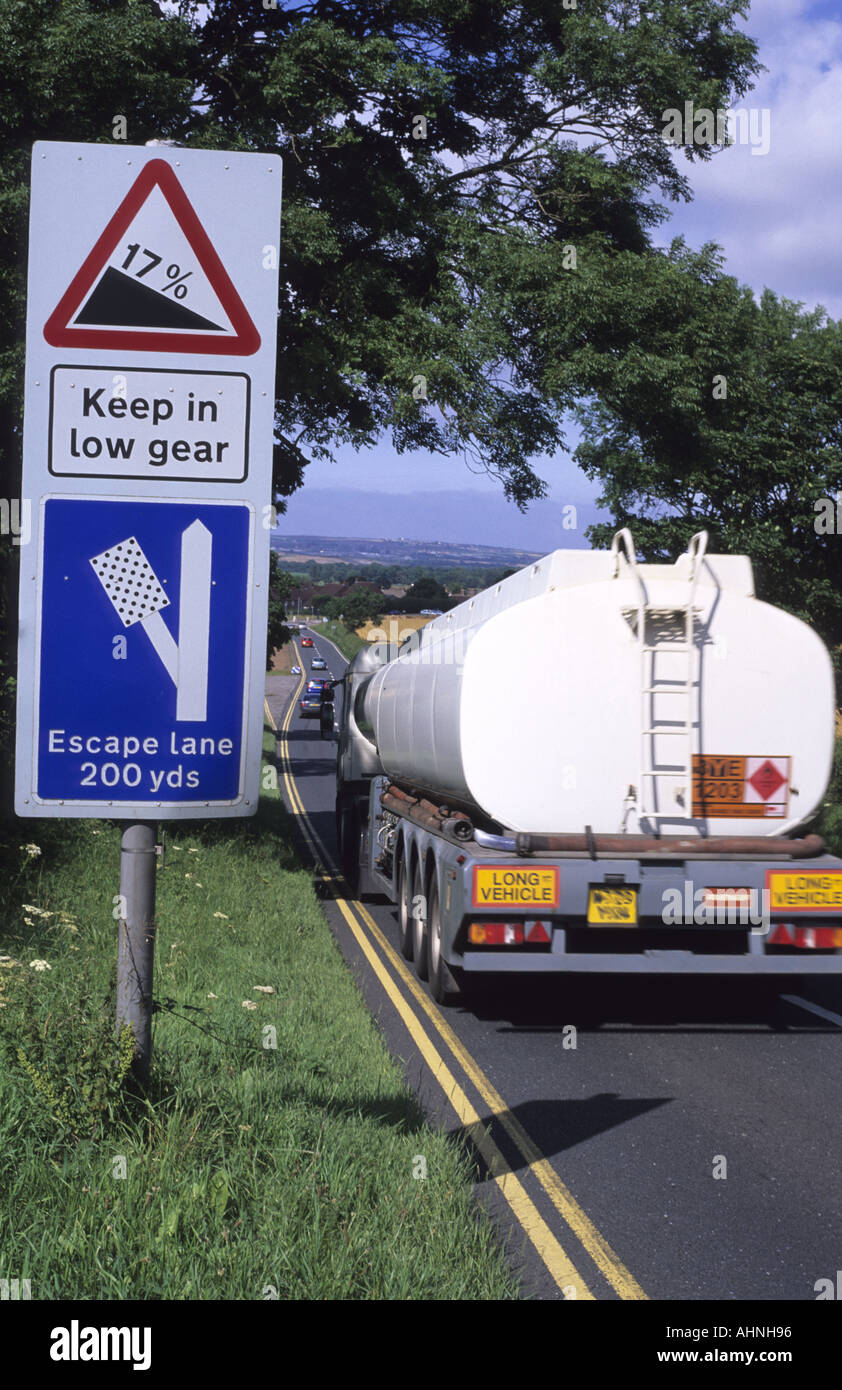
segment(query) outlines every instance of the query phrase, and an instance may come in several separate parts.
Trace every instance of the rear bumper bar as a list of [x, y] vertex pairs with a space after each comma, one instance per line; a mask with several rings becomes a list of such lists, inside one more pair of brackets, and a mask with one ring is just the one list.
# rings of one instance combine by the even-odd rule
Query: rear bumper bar
[[503, 951], [468, 951], [456, 962], [468, 975], [515, 973], [543, 974], [547, 973], [664, 974], [768, 975], [777, 976], [842, 975], [842, 955], [819, 955], [807, 950], [791, 955], [766, 955], [758, 953], [719, 955], [673, 951], [614, 954], [610, 953], [521, 953]]

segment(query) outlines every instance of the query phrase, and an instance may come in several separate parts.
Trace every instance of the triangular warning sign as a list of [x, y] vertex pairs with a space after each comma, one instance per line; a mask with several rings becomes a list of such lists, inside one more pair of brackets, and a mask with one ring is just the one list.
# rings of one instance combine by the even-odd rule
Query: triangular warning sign
[[239, 355], [251, 355], [261, 346], [259, 334], [176, 175], [168, 162], [158, 158], [148, 161], [44, 325], [44, 338], [54, 347], [124, 349], [149, 352]]

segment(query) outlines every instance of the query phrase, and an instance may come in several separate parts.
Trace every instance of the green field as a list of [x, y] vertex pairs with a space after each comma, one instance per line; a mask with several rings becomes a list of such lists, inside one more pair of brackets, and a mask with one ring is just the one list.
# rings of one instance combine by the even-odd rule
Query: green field
[[153, 1076], [146, 1096], [136, 1090], [112, 1042], [117, 928], [111, 905], [119, 883], [119, 829], [102, 821], [13, 822], [0, 846], [7, 885], [0, 952], [0, 1277], [31, 1279], [33, 1299], [291, 1299], [489, 1299], [517, 1297], [517, 1290], [471, 1191], [474, 1174], [468, 1152], [429, 1129], [390, 1058], [326, 925], [311, 878], [292, 849], [291, 824], [276, 792], [268, 789], [254, 820], [174, 823], [167, 833], [165, 867], [159, 868]]

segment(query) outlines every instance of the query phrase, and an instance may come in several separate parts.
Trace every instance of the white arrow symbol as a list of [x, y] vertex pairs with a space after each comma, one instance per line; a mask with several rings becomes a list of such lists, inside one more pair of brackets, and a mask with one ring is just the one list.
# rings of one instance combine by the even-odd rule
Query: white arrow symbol
[[176, 721], [206, 721], [207, 715], [212, 535], [202, 523], [196, 520], [182, 533], [180, 588], [177, 695]]
[[181, 554], [179, 639], [177, 645], [159, 612], [171, 602], [134, 536], [93, 558], [90, 562], [124, 627], [140, 623], [176, 688], [176, 721], [204, 722], [207, 717], [212, 535], [198, 518], [182, 533]]

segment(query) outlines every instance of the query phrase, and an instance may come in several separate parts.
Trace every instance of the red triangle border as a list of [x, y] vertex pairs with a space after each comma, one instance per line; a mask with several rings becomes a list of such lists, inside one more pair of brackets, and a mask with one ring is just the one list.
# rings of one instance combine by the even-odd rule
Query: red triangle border
[[[173, 169], [165, 160], [154, 158], [145, 165], [48, 319], [43, 331], [46, 340], [52, 347], [120, 349], [156, 353], [184, 353], [247, 356], [257, 351], [262, 341], [259, 334]], [[159, 187], [232, 325], [236, 336], [221, 337], [214, 334], [185, 334], [129, 329], [74, 327], [70, 321], [144, 203], [155, 186]]]

